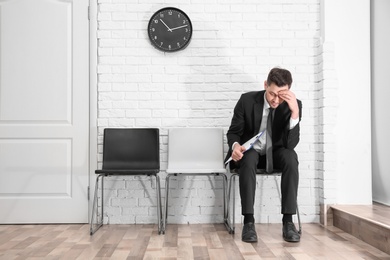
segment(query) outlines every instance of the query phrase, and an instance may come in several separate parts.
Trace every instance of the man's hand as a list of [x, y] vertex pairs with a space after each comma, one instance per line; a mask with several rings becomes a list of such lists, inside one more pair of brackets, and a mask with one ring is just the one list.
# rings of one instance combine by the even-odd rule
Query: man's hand
[[242, 146], [238, 143], [237, 143], [233, 146], [232, 157], [233, 161], [237, 162], [237, 161], [241, 160], [243, 156], [243, 152], [246, 150], [244, 146]]
[[299, 109], [297, 100], [295, 94], [289, 90], [283, 90], [278, 93], [279, 97], [286, 101], [290, 109], [291, 113], [291, 118], [293, 119], [297, 119], [299, 116]]

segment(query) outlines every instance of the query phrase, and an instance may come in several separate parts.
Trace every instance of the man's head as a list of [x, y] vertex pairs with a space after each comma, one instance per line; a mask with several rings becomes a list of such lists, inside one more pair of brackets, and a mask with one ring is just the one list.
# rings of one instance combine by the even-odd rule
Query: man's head
[[276, 108], [284, 101], [280, 96], [280, 94], [284, 92], [289, 90], [292, 84], [292, 77], [290, 71], [280, 68], [273, 68], [269, 73], [267, 79], [264, 83], [264, 88], [266, 91], [266, 98], [270, 106], [275, 109]]

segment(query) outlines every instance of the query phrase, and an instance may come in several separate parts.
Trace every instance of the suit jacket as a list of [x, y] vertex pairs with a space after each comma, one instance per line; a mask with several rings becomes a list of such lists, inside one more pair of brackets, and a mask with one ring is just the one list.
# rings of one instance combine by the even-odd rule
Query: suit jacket
[[[229, 151], [226, 157], [225, 161], [231, 156], [232, 150], [231, 150], [233, 143], [237, 142], [243, 144], [259, 132], [263, 111], [265, 90], [261, 91], [249, 92], [248, 93], [242, 94], [235, 107], [233, 116], [230, 127], [227, 133], [227, 139], [229, 147]], [[289, 128], [289, 123], [291, 115], [291, 112], [288, 106], [287, 102], [283, 102], [275, 109], [272, 130], [272, 136], [273, 150], [283, 147], [287, 149], [294, 149], [299, 142], [300, 134], [300, 129], [299, 122], [291, 131]], [[301, 120], [302, 112], [302, 104], [300, 100], [297, 100], [299, 108], [299, 121]], [[233, 161], [229, 164], [231, 168], [235, 168], [235, 164]]]

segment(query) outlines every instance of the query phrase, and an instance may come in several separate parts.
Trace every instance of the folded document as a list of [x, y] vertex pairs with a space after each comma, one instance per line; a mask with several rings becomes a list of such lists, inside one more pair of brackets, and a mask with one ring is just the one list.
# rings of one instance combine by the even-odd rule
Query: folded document
[[[243, 146], [247, 149], [245, 150], [244, 153], [252, 148], [255, 143], [261, 136], [264, 132], [265, 131], [263, 131], [259, 133], [250, 139], [241, 146]], [[232, 157], [230, 157], [226, 162], [225, 160], [225, 165], [229, 163], [232, 159]]]

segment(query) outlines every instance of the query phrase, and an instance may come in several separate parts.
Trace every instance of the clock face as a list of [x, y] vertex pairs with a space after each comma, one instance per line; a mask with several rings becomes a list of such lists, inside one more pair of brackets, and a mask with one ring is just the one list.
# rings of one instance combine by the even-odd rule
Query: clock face
[[192, 33], [192, 25], [190, 20], [188, 16], [182, 11], [176, 8], [171, 7], [167, 7], [159, 10], [151, 17], [148, 26], [148, 32], [149, 38], [152, 44], [158, 49], [162, 51], [168, 52], [172, 52], [184, 49], [189, 43], [191, 39]]

